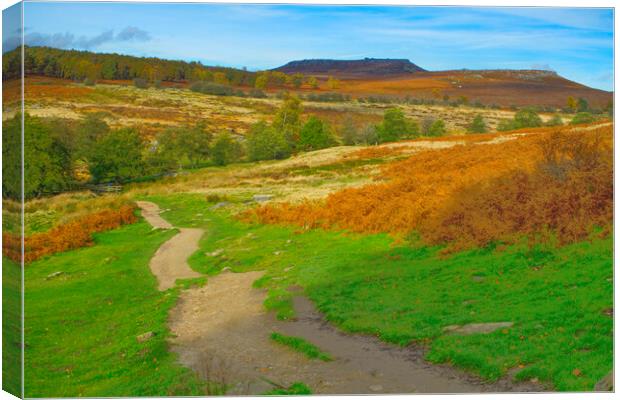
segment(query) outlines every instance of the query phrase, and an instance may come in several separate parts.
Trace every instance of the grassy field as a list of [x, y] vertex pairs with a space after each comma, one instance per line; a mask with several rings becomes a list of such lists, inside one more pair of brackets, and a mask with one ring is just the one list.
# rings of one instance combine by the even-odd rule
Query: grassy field
[[[156, 280], [148, 268], [148, 260], [159, 246], [175, 232], [152, 230], [148, 224], [142, 222], [96, 236], [96, 246], [58, 254], [29, 264], [26, 270], [26, 352], [25, 356], [26, 380], [25, 394], [29, 397], [133, 396], [196, 395], [204, 394], [203, 385], [192, 372], [177, 365], [174, 356], [168, 352], [166, 339], [169, 333], [166, 323], [168, 311], [176, 302], [178, 289], [159, 292], [156, 287]], [[141, 343], [136, 337], [152, 331], [153, 337]]]
[[20, 265], [3, 256], [2, 264], [3, 298], [2, 311], [2, 346], [3, 350], [2, 355], [2, 379], [3, 385], [2, 389], [16, 396], [21, 396], [21, 351], [22, 347], [21, 340], [21, 310], [20, 306], [21, 290], [21, 286]]
[[[294, 318], [288, 286], [300, 285], [328, 319], [346, 331], [373, 334], [386, 341], [405, 345], [412, 342], [427, 346], [429, 361], [452, 364], [493, 380], [517, 368], [516, 379], [536, 379], [550, 383], [558, 390], [591, 390], [595, 382], [612, 368], [613, 321], [609, 313], [612, 306], [612, 239], [593, 239], [564, 247], [515, 245], [501, 250], [492, 247], [457, 253], [447, 257], [438, 255], [440, 247], [426, 247], [415, 241], [398, 243], [385, 234], [367, 235], [245, 224], [231, 219], [230, 212], [236, 208], [212, 210], [201, 194], [148, 197], [170, 211], [163, 215], [177, 226], [202, 227], [208, 231], [200, 243], [201, 249], [190, 258], [190, 265], [197, 271], [213, 275], [227, 266], [235, 271], [266, 270], [266, 276], [255, 284], [268, 290], [266, 307], [274, 310], [281, 319]], [[514, 322], [513, 327], [491, 333], [466, 336], [444, 333], [444, 328], [451, 325], [503, 321]], [[208, 255], [217, 250], [222, 250], [219, 256]]]

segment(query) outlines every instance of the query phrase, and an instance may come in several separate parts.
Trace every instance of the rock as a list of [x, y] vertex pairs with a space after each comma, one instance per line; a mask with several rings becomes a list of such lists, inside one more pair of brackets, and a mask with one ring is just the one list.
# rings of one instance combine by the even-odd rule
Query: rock
[[270, 195], [265, 194], [261, 195], [255, 195], [253, 196], [253, 200], [256, 202], [265, 202], [271, 200], [273, 197], [273, 195]]
[[225, 207], [229, 205], [231, 203], [227, 201], [223, 201], [225, 202], [219, 202], [212, 206], [210, 209], [213, 210]]
[[369, 386], [369, 389], [373, 392], [379, 392], [383, 391], [383, 387], [384, 386], [376, 384], [378, 385], [373, 385]]
[[46, 278], [46, 280], [52, 279], [63, 274], [65, 272], [61, 271], [58, 271], [48, 275]]
[[283, 252], [279, 251], [276, 251], [272, 253], [277, 256], [281, 254]]
[[155, 334], [151, 331], [150, 331], [148, 332], [147, 332], [137, 336], [136, 338], [139, 343], [142, 343], [152, 338]]
[[288, 244], [292, 243], [292, 241], [293, 240], [289, 239], [285, 242]]
[[204, 253], [208, 256], [212, 257], [216, 257], [222, 255], [224, 251], [223, 249], [218, 249], [214, 251], [209, 253]]
[[485, 280], [485, 277], [480, 275], [475, 275], [471, 277], [474, 282], [481, 282]]
[[491, 323], [475, 323], [463, 325], [462, 326], [456, 325], [451, 325], [444, 327], [443, 331], [447, 333], [466, 335], [482, 333], [483, 334], [491, 333], [499, 329], [512, 327], [515, 324], [512, 322], [493, 322]]
[[601, 380], [596, 383], [594, 387], [594, 391], [613, 391], [614, 383], [614, 379], [613, 368], [609, 373], [604, 376]]
[[230, 272], [232, 271], [230, 267], [225, 267], [220, 271], [223, 272]]

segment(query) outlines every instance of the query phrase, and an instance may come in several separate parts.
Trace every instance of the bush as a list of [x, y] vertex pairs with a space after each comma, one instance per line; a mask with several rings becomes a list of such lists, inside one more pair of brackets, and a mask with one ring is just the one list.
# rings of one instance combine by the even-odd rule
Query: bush
[[249, 97], [258, 98], [267, 98], [267, 96], [264, 92], [263, 90], [256, 88], [252, 88], [249, 93]]
[[85, 78], [83, 82], [84, 85], [87, 86], [95, 86], [95, 81], [89, 78]]
[[428, 136], [436, 137], [445, 135], [446, 133], [446, 129], [444, 121], [440, 119], [436, 119], [431, 125], [428, 132]]
[[403, 111], [398, 108], [391, 108], [386, 110], [383, 117], [383, 121], [377, 128], [378, 139], [381, 143], [397, 141], [401, 138], [419, 134], [417, 125], [407, 120]]
[[205, 94], [221, 96], [233, 96], [234, 92], [233, 88], [227, 85], [209, 82], [198, 81], [192, 84], [190, 88], [192, 91], [201, 93]]
[[563, 121], [560, 115], [556, 114], [544, 124], [547, 126], [559, 126], [563, 125]]
[[148, 87], [148, 82], [146, 79], [140, 78], [134, 78], [133, 81], [134, 86], [137, 88], [143, 89], [147, 89]]
[[518, 129], [534, 127], [539, 127], [543, 125], [542, 121], [540, 117], [533, 108], [525, 108], [517, 112], [514, 117], [514, 129]]
[[468, 132], [471, 133], [484, 133], [488, 130], [484, 119], [481, 114], [477, 114], [474, 118], [471, 123], [468, 127]]
[[584, 124], [586, 124], [594, 122], [595, 120], [594, 116], [588, 112], [578, 112], [573, 118], [570, 122], [571, 125]]

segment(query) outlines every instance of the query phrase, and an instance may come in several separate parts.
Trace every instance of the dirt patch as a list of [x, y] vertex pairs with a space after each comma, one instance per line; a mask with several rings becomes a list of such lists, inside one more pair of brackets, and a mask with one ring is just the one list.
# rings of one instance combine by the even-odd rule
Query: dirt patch
[[[368, 336], [344, 334], [324, 321], [305, 297], [295, 297], [295, 304], [298, 320], [289, 322], [277, 321], [262, 305], [265, 295], [263, 291], [252, 287], [252, 283], [261, 276], [262, 272], [236, 273], [227, 272], [210, 279], [206, 286], [185, 291], [170, 315], [170, 327], [175, 336], [172, 340], [172, 351], [178, 353], [180, 362], [198, 372], [205, 379], [218, 380], [232, 388], [228, 394], [260, 394], [274, 387], [270, 381], [286, 387], [296, 381], [304, 382], [317, 394], [499, 392], [506, 391], [541, 391], [542, 387], [531, 384], [515, 384], [507, 380], [489, 384], [448, 367], [429, 364], [423, 361], [423, 350], [418, 348], [403, 348], [390, 345]], [[334, 360], [330, 362], [308, 359], [303, 355], [272, 342], [268, 336], [275, 331], [287, 335], [302, 337], [333, 356]]]

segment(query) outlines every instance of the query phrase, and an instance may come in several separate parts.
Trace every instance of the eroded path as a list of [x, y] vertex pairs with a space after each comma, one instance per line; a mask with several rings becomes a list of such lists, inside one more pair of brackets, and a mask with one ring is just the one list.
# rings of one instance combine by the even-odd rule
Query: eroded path
[[[180, 228], [178, 234], [164, 243], [157, 251], [150, 261], [149, 265], [152, 272], [157, 278], [158, 282], [158, 289], [163, 291], [173, 287], [177, 279], [182, 279], [199, 277], [202, 275], [191, 269], [187, 262], [188, 257], [199, 249], [198, 243], [203, 233], [203, 229], [191, 228]], [[171, 229], [174, 227], [159, 215], [161, 211], [157, 205], [153, 203], [144, 201], [137, 201], [137, 205], [141, 208], [143, 217], [155, 228], [166, 229]]]
[[[262, 276], [262, 272], [231, 273], [224, 272], [208, 280], [207, 285], [183, 291], [176, 306], [171, 311], [169, 317], [170, 328], [174, 336], [171, 340], [172, 350], [177, 353], [182, 364], [196, 371], [205, 381], [228, 387], [228, 394], [246, 395], [261, 394], [277, 387], [287, 387], [296, 382], [303, 382], [319, 394], [410, 393], [447, 393], [525, 391], [540, 391], [542, 387], [529, 384], [515, 384], [507, 378], [491, 385], [449, 367], [432, 365], [423, 361], [422, 349], [399, 347], [387, 344], [369, 336], [345, 334], [324, 321], [311, 302], [301, 296], [295, 297], [296, 320], [288, 322], [277, 321], [272, 313], [268, 313], [263, 306], [265, 291], [252, 287], [253, 282]], [[182, 228], [177, 235], [162, 245], [150, 262], [151, 269], [158, 279], [160, 291], [174, 286], [176, 279], [201, 276], [189, 267], [186, 260], [197, 248], [203, 230]], [[310, 360], [304, 355], [272, 342], [269, 337], [272, 332], [301, 337], [334, 356], [334, 361]], [[137, 202], [148, 222], [158, 228], [173, 228], [159, 215], [160, 211], [155, 203]]]
[[[274, 388], [270, 381], [286, 387], [298, 380], [311, 387], [314, 393], [323, 394], [404, 393], [445, 393], [523, 391], [541, 391], [541, 387], [528, 384], [515, 385], [508, 378], [493, 384], [487, 384], [450, 367], [433, 365], [423, 361], [423, 353], [420, 349], [396, 347], [367, 336], [345, 334], [324, 321], [311, 302], [301, 296], [295, 298], [295, 307], [298, 317], [296, 321], [286, 322], [277, 321], [272, 314], [265, 311], [262, 303], [266, 293], [252, 287], [252, 283], [261, 276], [262, 272], [235, 273], [225, 272], [208, 280], [207, 286], [186, 290], [170, 315], [170, 328], [176, 337], [172, 341], [172, 350], [179, 354], [180, 362], [198, 372], [204, 378], [233, 387], [227, 394], [260, 394]], [[270, 341], [269, 336], [274, 331], [287, 335], [302, 337], [331, 354], [335, 359], [329, 362], [308, 359], [303, 355]]]

